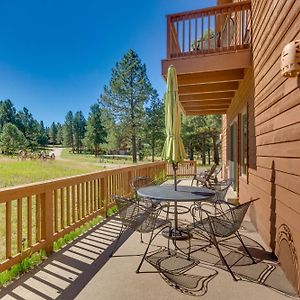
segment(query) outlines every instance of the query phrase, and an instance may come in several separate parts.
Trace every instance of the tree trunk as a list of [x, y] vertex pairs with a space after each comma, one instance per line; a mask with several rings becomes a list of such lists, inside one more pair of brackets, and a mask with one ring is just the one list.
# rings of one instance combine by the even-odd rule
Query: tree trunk
[[206, 158], [205, 153], [204, 151], [201, 155], [202, 163], [202, 165], [205, 165], [206, 163]]
[[194, 152], [193, 145], [191, 142], [190, 144], [189, 159], [192, 160], [194, 160]]
[[75, 149], [74, 136], [72, 132], [72, 140], [71, 144], [73, 155], [75, 151]]
[[137, 161], [137, 151], [136, 138], [135, 127], [133, 127], [132, 134], [132, 157], [133, 163], [136, 163]]
[[95, 154], [94, 152], [96, 159], [98, 156], [98, 146], [97, 145], [93, 145], [95, 146]]
[[154, 162], [155, 150], [155, 140], [153, 136], [152, 138], [152, 162]]
[[209, 148], [208, 150], [208, 162], [209, 166], [211, 163], [210, 150]]
[[131, 116], [132, 134], [132, 157], [133, 163], [136, 163], [137, 161], [137, 150], [136, 137], [136, 133], [135, 114], [134, 100], [133, 87], [133, 76], [132, 71], [131, 69], [130, 76], [130, 84], [131, 90], [130, 88], [131, 93], [130, 100], [130, 110]]
[[142, 145], [140, 137], [138, 140], [138, 149], [139, 161], [142, 161], [143, 160]]
[[214, 161], [216, 165], [219, 165], [219, 154], [217, 142], [217, 139], [215, 135], [212, 136], [213, 143], [214, 157]]

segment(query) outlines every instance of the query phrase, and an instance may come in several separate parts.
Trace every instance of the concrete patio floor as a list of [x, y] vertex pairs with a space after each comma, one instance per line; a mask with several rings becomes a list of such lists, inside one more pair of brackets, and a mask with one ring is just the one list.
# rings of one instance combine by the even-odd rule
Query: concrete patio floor
[[[112, 244], [118, 235], [121, 224], [113, 218], [109, 218], [86, 233], [53, 255], [34, 270], [24, 275], [5, 288], [0, 289], [0, 299], [103, 299], [107, 300], [162, 299], [193, 299], [197, 296], [204, 300], [209, 299], [262, 299], [266, 300], [287, 299], [295, 296], [295, 292], [288, 282], [279, 265], [272, 258], [266, 247], [250, 222], [246, 218], [241, 231], [247, 245], [257, 260], [257, 264], [250, 264], [244, 255], [234, 250], [238, 247], [235, 240], [226, 241], [222, 247], [228, 261], [235, 261], [233, 269], [239, 279], [238, 281], [234, 281], [229, 273], [224, 268], [212, 247], [193, 253], [191, 261], [187, 261], [181, 254], [170, 256], [165, 255], [166, 239], [161, 236], [156, 238], [149, 254], [149, 260], [145, 261], [139, 275], [135, 272], [146, 247], [146, 243], [140, 243], [140, 234], [129, 230], [123, 235], [119, 243], [120, 247], [111, 259], [109, 255], [113, 249]], [[158, 261], [164, 265], [164, 270], [170, 268], [168, 272], [158, 273], [155, 266]], [[176, 264], [184, 267], [182, 272], [173, 272]], [[191, 184], [188, 180], [181, 180], [180, 185]], [[184, 215], [184, 222], [190, 222], [190, 217]], [[179, 247], [185, 248], [184, 242]], [[146, 234], [145, 241], [150, 236]], [[197, 246], [195, 241], [193, 248]]]

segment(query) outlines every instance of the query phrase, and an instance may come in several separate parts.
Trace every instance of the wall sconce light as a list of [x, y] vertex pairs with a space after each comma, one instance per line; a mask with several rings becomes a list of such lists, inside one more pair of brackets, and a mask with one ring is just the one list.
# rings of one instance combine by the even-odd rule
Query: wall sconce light
[[286, 45], [283, 49], [281, 57], [281, 74], [285, 77], [297, 77], [300, 73], [300, 40], [295, 40]]

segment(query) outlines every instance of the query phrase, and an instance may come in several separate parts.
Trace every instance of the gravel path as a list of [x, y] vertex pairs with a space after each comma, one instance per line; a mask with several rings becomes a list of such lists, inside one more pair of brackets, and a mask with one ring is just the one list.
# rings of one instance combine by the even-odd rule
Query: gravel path
[[55, 155], [55, 159], [62, 160], [61, 155], [63, 149], [61, 148], [53, 148], [53, 151], [52, 151]]

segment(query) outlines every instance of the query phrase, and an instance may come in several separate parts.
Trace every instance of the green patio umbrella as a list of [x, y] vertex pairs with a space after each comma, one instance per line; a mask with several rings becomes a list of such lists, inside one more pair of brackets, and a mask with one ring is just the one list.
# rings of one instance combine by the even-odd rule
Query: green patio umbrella
[[175, 190], [177, 190], [176, 171], [178, 167], [178, 163], [182, 162], [186, 156], [185, 151], [182, 140], [180, 135], [181, 129], [181, 123], [179, 102], [178, 89], [176, 69], [171, 65], [168, 70], [167, 83], [167, 91], [165, 99], [165, 118], [166, 138], [162, 154], [162, 159], [172, 164], [174, 173], [174, 182]]

